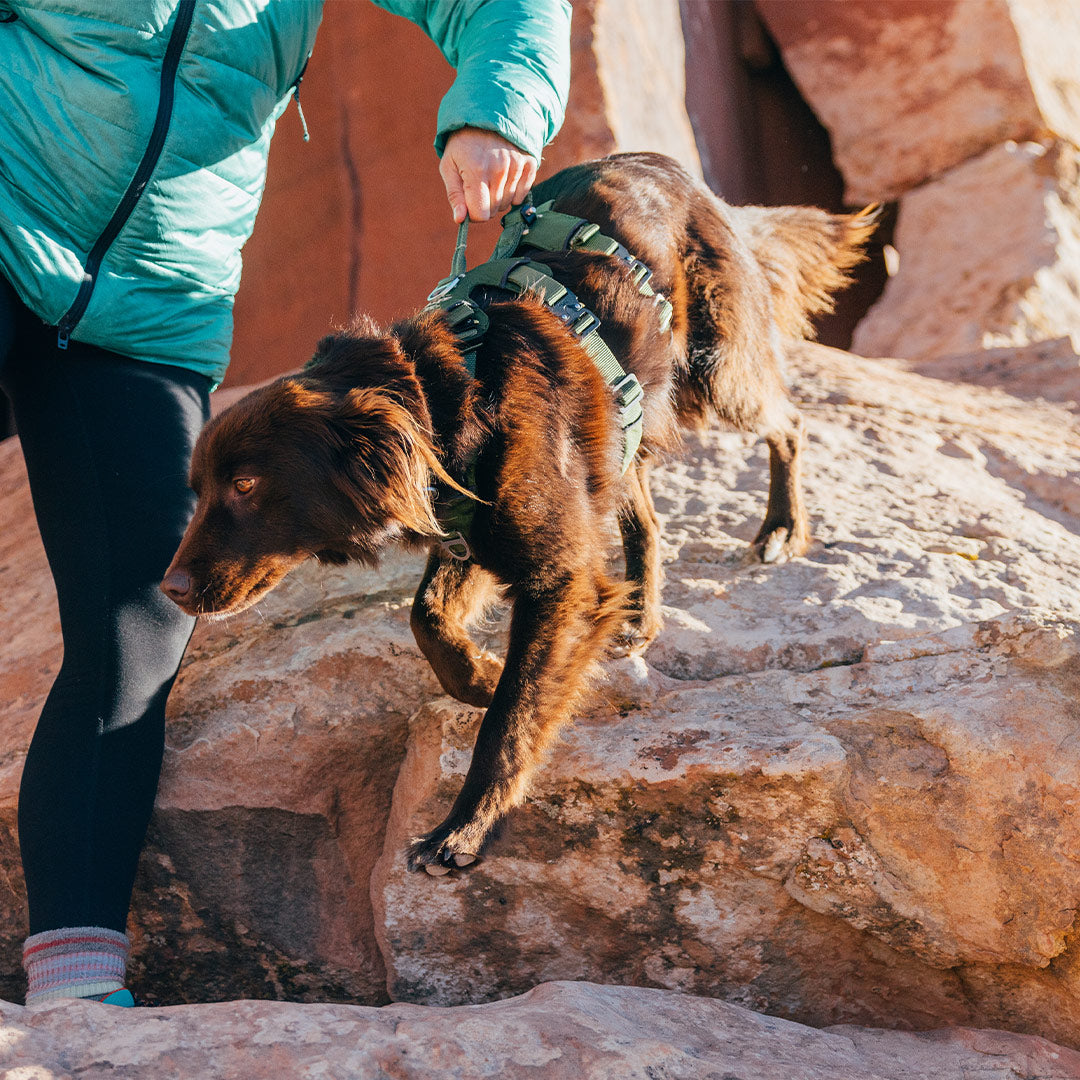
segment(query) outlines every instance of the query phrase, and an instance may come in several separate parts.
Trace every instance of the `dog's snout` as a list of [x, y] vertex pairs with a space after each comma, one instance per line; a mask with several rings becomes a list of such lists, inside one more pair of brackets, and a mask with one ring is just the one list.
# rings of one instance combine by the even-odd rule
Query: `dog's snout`
[[172, 600], [182, 606], [190, 602], [193, 584], [190, 574], [181, 569], [172, 569], [167, 573], [160, 586], [161, 590]]

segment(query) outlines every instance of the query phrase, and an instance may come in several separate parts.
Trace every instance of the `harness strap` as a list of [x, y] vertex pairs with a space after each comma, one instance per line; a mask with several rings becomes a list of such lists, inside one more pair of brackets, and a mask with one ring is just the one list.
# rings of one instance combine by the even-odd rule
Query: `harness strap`
[[[472, 551], [467, 538], [471, 530], [475, 507], [475, 499], [443, 484], [439, 484], [429, 490], [433, 495], [436, 516], [446, 536], [440, 543], [442, 550], [457, 561], [468, 561], [472, 556]], [[462, 486], [473, 492], [476, 486], [476, 462], [475, 458], [467, 464]]]
[[504, 237], [508, 232], [521, 230], [516, 245], [554, 251], [581, 249], [616, 256], [630, 267], [634, 281], [642, 295], [656, 298], [657, 312], [661, 333], [669, 329], [673, 314], [672, 305], [663, 295], [655, 292], [650, 283], [652, 272], [647, 265], [631, 254], [627, 248], [616, 240], [601, 233], [598, 225], [581, 218], [553, 211], [554, 199], [533, 208], [530, 202], [509, 212], [504, 219]]
[[475, 375], [476, 350], [489, 322], [486, 312], [469, 297], [475, 288], [485, 285], [535, 294], [575, 334], [612, 389], [619, 407], [623, 437], [623, 473], [628, 469], [640, 444], [643, 424], [642, 389], [635, 375], [625, 372], [599, 333], [600, 321], [574, 294], [552, 276], [548, 267], [529, 258], [495, 258], [462, 273], [455, 273], [438, 284], [429, 296], [426, 310], [441, 309], [464, 346], [463, 356], [470, 374]]
[[466, 256], [468, 225], [468, 216], [460, 224], [451, 263], [451, 276], [462, 276], [466, 271]]

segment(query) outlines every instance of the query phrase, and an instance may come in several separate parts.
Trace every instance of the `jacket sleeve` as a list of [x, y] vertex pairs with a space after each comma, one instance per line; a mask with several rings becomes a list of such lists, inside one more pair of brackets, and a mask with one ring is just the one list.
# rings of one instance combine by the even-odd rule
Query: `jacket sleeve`
[[448, 135], [465, 126], [492, 130], [540, 160], [542, 149], [558, 132], [564, 117], [570, 77], [570, 6], [567, 0], [373, 0], [378, 6], [413, 21], [431, 38], [456, 71], [456, 78], [439, 108], [435, 146], [441, 157]]

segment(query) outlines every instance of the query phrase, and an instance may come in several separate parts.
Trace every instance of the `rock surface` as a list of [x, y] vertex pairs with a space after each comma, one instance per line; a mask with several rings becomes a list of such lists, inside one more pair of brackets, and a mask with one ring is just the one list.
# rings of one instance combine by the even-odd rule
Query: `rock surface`
[[741, 566], [742, 543], [753, 535], [765, 481], [764, 454], [745, 460], [738, 437], [710, 434], [656, 479], [667, 549], [666, 628], [642, 660], [614, 664], [599, 706], [571, 729], [487, 860], [463, 876], [420, 885], [402, 869], [400, 846], [441, 818], [461, 781], [479, 714], [443, 698], [417, 712], [373, 889], [391, 996], [445, 1004], [513, 993], [542, 979], [581, 978], [648, 984], [713, 995], [810, 1023], [975, 1024], [1037, 1032], [1074, 1045], [1080, 1041], [1080, 971], [1070, 946], [1080, 894], [1076, 737], [1080, 683], [1080, 442], [1066, 412], [929, 381], [887, 364], [809, 348], [793, 365], [810, 432], [807, 484], [819, 543], [802, 559], [775, 569]]
[[[1072, 931], [1080, 889], [1076, 809], [1080, 599], [1080, 439], [1067, 409], [916, 376], [900, 366], [809, 346], [792, 359], [791, 374], [808, 423], [807, 490], [817, 542], [806, 557], [780, 567], [745, 566], [742, 557], [765, 505], [765, 447], [714, 431], [689, 440], [686, 454], [656, 472], [655, 493], [665, 533], [667, 627], [642, 660], [613, 660], [593, 708], [570, 730], [487, 860], [466, 875], [439, 881], [403, 872], [401, 844], [442, 814], [465, 765], [477, 714], [442, 697], [407, 628], [419, 558], [397, 554], [377, 572], [306, 567], [250, 613], [199, 628], [171, 703], [165, 775], [135, 898], [133, 983], [151, 1003], [263, 996], [381, 1003], [391, 997], [443, 1004], [487, 1000], [560, 978], [643, 984], [712, 995], [804, 1022], [929, 1027], [951, 1024], [1003, 1027], [1080, 1045], [1080, 974]], [[20, 999], [16, 954], [26, 924], [13, 824], [17, 776], [36, 710], [58, 661], [56, 617], [16, 446], [0, 444], [0, 488], [7, 527], [0, 537], [0, 585], [5, 611], [36, 614], [0, 622], [0, 823], [12, 840], [0, 847], [1, 997]]]
[[693, 131], [686, 109], [685, 49], [678, 0], [580, 0], [574, 7], [575, 20], [592, 21], [597, 87], [593, 90], [579, 73], [579, 85], [567, 113], [576, 124], [577, 105], [589, 99], [602, 101], [615, 149], [655, 151], [673, 156], [692, 171], [700, 174], [700, 164]]
[[958, 381], [999, 388], [1017, 397], [1060, 402], [1074, 411], [1080, 410], [1080, 355], [1069, 337], [1042, 340], [1020, 348], [1006, 347], [988, 348], [965, 354], [921, 361], [916, 366], [920, 374], [950, 381]]
[[130, 1012], [82, 1003], [61, 1003], [25, 1009], [0, 1003], [0, 1074], [9, 1080], [135, 1080], [213, 1077], [217, 1080], [257, 1080], [263, 1076], [353, 1080], [359, 1077], [471, 1078], [541, 1076], [555, 1080], [790, 1080], [969, 1080], [1076, 1080], [1080, 1075], [1080, 1055], [1035, 1037], [966, 1028], [925, 1034], [877, 1031], [848, 1026], [819, 1031], [713, 1000], [656, 990], [609, 987], [577, 982], [545, 984], [518, 998], [480, 1006], [443, 1009], [398, 1004], [382, 1008], [247, 1002]]
[[137, 892], [134, 927], [140, 959], [135, 969], [158, 1001], [217, 1000], [245, 996], [380, 1003], [387, 1000], [384, 963], [376, 946], [368, 882], [383, 845], [390, 798], [404, 751], [409, 715], [441, 691], [412, 641], [407, 606], [421, 570], [416, 557], [391, 558], [378, 574], [307, 567], [251, 613], [199, 628], [170, 702], [165, 771]]
[[831, 134], [836, 163], [845, 177], [850, 202], [860, 203], [893, 197], [1008, 139], [1027, 139], [1047, 130], [1080, 144], [1080, 84], [1075, 63], [1075, 43], [1080, 37], [1080, 13], [1070, 0], [896, 0], [885, 5], [874, 0], [757, 0], [757, 7], [782, 50], [785, 62], [804, 96]]
[[852, 348], [865, 355], [893, 355], [918, 360], [971, 354], [979, 350], [1070, 337], [1075, 348], [1080, 347], [1080, 152], [1066, 143], [1004, 143], [901, 198], [894, 242], [900, 253], [899, 268], [880, 299], [856, 329]]

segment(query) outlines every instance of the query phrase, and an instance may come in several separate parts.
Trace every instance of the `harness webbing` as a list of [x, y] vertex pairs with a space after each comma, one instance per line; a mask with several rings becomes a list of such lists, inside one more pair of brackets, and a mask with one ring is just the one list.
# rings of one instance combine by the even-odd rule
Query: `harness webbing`
[[[533, 208], [528, 202], [510, 212], [503, 220], [504, 228], [493, 254], [496, 258], [524, 247], [550, 251], [585, 250], [616, 256], [630, 267], [635, 282], [643, 296], [653, 297], [658, 309], [657, 315], [662, 333], [670, 327], [673, 306], [662, 295], [655, 293], [650, 284], [652, 272], [645, 263], [633, 256], [626, 247], [616, 240], [601, 233], [599, 226], [585, 219], [553, 211], [554, 199]], [[504, 251], [504, 245], [510, 250]]]
[[[628, 469], [640, 444], [643, 424], [643, 390], [635, 375], [624, 370], [599, 332], [601, 320], [552, 275], [550, 268], [521, 249], [556, 251], [582, 249], [618, 257], [627, 264], [642, 295], [654, 298], [662, 332], [670, 328], [672, 305], [650, 287], [651, 270], [615, 240], [600, 233], [599, 227], [583, 219], [552, 211], [553, 201], [534, 208], [530, 198], [503, 217], [503, 230], [488, 262], [466, 270], [467, 219], [460, 225], [449, 276], [441, 280], [429, 296], [425, 310], [443, 310], [448, 323], [463, 345], [463, 357], [470, 375], [475, 376], [476, 353], [490, 322], [481, 304], [471, 298], [473, 291], [482, 286], [492, 286], [522, 295], [527, 292], [534, 295], [574, 333], [611, 388], [619, 408], [623, 440], [622, 472]], [[465, 560], [472, 556], [467, 539], [475, 501], [458, 493], [442, 490], [435, 503], [438, 516], [449, 536], [442, 548], [454, 558]], [[475, 462], [469, 463], [468, 488], [472, 486]]]

